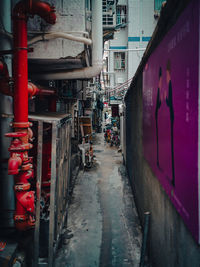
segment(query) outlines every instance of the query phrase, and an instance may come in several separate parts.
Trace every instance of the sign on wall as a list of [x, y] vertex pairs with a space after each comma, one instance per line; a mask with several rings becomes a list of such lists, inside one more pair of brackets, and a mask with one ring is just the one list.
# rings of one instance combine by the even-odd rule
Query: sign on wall
[[198, 91], [199, 85], [198, 81], [199, 77], [199, 24], [198, 1], [193, 1], [184, 11], [178, 20], [149, 58], [143, 73], [143, 141], [144, 157], [148, 162], [157, 178], [158, 178], [179, 213], [195, 238], [199, 243], [199, 193], [198, 189], [199, 177], [198, 163], [199, 157], [198, 151], [199, 141], [198, 135], [199, 131], [198, 127], [199, 121], [198, 106], [199, 96]]

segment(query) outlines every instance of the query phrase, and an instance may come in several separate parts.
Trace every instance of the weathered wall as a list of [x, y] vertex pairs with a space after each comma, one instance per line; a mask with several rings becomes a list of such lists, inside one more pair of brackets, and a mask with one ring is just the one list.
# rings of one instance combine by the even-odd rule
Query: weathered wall
[[[29, 40], [32, 32], [32, 37], [39, 33], [46, 32], [74, 32], [85, 31], [85, 1], [81, 0], [65, 1], [61, 0], [57, 1], [53, 0], [48, 0], [47, 2], [55, 6], [56, 10], [56, 17], [57, 17], [55, 25], [50, 25], [44, 22], [40, 17], [36, 16], [32, 19], [28, 19], [28, 26]], [[61, 38], [45, 41], [41, 41], [31, 45], [34, 49], [34, 53], [29, 53], [29, 58], [42, 58], [49, 59], [64, 58], [70, 56], [75, 57], [83, 51], [84, 51], [84, 44], [79, 42], [74, 41]], [[84, 36], [80, 34], [77, 35], [73, 33], [76, 36]]]
[[143, 215], [145, 211], [150, 211], [151, 215], [148, 242], [148, 246], [149, 256], [153, 266], [158, 267], [200, 267], [200, 248], [196, 243], [177, 212], [157, 179], [152, 172], [148, 164], [143, 157], [142, 134], [142, 74], [131, 85], [131, 87], [126, 98], [126, 156], [125, 156], [127, 168], [134, 194], [139, 214], [142, 223], [143, 225]]

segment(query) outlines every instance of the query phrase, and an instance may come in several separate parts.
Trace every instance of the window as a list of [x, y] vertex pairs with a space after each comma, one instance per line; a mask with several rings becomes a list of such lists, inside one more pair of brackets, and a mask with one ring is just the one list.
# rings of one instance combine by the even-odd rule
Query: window
[[107, 15], [103, 15], [103, 25], [113, 25], [113, 16]]
[[[114, 25], [113, 12], [113, 6], [115, 2], [114, 1], [104, 0], [102, 1], [103, 15], [103, 26], [112, 26]], [[97, 1], [99, 0], [95, 0]]]
[[127, 19], [126, 20], [127, 14], [127, 10], [126, 6], [122, 5], [121, 5], [117, 6], [116, 12], [117, 14], [117, 25], [126, 23]]
[[125, 52], [114, 52], [114, 70], [125, 70]]

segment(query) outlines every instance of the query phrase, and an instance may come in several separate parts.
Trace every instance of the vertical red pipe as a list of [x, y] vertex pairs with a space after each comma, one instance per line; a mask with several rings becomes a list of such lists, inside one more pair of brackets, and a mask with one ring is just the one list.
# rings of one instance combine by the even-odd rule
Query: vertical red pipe
[[17, 3], [13, 11], [13, 34], [14, 50], [13, 67], [14, 89], [14, 127], [22, 127], [28, 123], [28, 77], [27, 54], [27, 16], [28, 14], [41, 16], [47, 23], [54, 24], [56, 20], [55, 9], [54, 7], [45, 2], [39, 1], [30, 0], [24, 1], [23, 0]]
[[[14, 94], [14, 117], [13, 128], [15, 129], [15, 133], [7, 134], [6, 136], [14, 138], [9, 149], [11, 155], [8, 164], [9, 174], [15, 174], [15, 186], [14, 188], [16, 196], [16, 208], [14, 217], [16, 228], [19, 230], [25, 230], [34, 226], [35, 222], [34, 217], [34, 192], [30, 191], [30, 184], [28, 180], [31, 176], [33, 179], [32, 159], [28, 157], [28, 151], [32, 146], [29, 142], [29, 140], [32, 136], [32, 132], [29, 128], [28, 115], [28, 86], [27, 39], [27, 14], [39, 15], [49, 23], [54, 24], [56, 20], [55, 9], [47, 3], [39, 1], [27, 0], [28, 1], [23, 0], [17, 3], [13, 11], [13, 41], [14, 45], [13, 66]], [[0, 64], [0, 69], [2, 68]]]
[[13, 30], [14, 55], [13, 58], [13, 68], [14, 90], [14, 122], [24, 123], [28, 123], [28, 71], [27, 58], [28, 60], [27, 53], [27, 19], [26, 15], [20, 14], [20, 17], [14, 17]]

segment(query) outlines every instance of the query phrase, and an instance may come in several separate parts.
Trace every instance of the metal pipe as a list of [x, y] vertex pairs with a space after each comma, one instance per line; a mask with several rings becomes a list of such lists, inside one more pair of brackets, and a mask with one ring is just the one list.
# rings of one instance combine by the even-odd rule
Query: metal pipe
[[34, 15], [38, 15], [44, 19], [50, 24], [54, 24], [56, 20], [55, 12], [55, 8], [46, 3], [39, 1], [32, 1], [24, 2], [26, 1], [21, 1], [17, 3], [13, 11], [13, 41], [14, 45], [13, 66], [14, 91], [14, 121], [17, 123], [28, 123], [28, 89], [27, 91], [28, 83], [28, 77], [27, 54], [27, 24], [28, 14]]
[[149, 227], [150, 213], [151, 212], [145, 212], [144, 215], [144, 229], [143, 233], [142, 246], [141, 250], [140, 265], [138, 266], [143, 267], [144, 267], [145, 259], [146, 250], [147, 244], [147, 240]]
[[74, 35], [61, 32], [52, 32], [50, 33], [44, 34], [37, 36], [34, 37], [28, 41], [28, 45], [34, 44], [35, 43], [39, 41], [49, 40], [59, 38], [67, 39], [70, 40], [83, 43], [86, 45], [90, 45], [92, 44], [92, 40], [87, 38], [83, 37], [74, 36]]
[[[86, 36], [84, 37], [89, 37], [89, 33], [85, 31], [62, 31], [62, 33], [71, 34], [80, 34]], [[40, 34], [38, 33], [45, 34], [54, 33], [56, 32], [52, 32], [48, 31], [49, 32], [45, 31], [28, 31], [28, 34]]]
[[129, 51], [131, 52], [134, 51], [132, 52], [136, 51], [134, 52], [140, 51], [144, 51], [147, 49], [145, 48], [136, 48], [122, 49], [116, 49], [112, 48], [114, 49], [104, 49], [104, 51], [108, 51], [119, 52], [129, 52]]
[[32, 76], [34, 79], [43, 80], [50, 80], [48, 79], [54, 80], [75, 79], [88, 79], [92, 78], [96, 76], [101, 72], [103, 64], [102, 58], [103, 44], [102, 20], [102, 5], [101, 1], [93, 0], [92, 3], [92, 40], [93, 44], [92, 49], [92, 66], [71, 71], [64, 71], [57, 73], [50, 73], [36, 74]]
[[[9, 77], [8, 69], [6, 64], [0, 60], [0, 93], [1, 93], [8, 96], [14, 96], [13, 87], [12, 83], [9, 82], [13, 80]], [[34, 84], [30, 82], [28, 82], [28, 97], [31, 98], [36, 95], [47, 95], [47, 96], [51, 95], [55, 95], [55, 91], [54, 90], [50, 90], [43, 87], [39, 87]]]
[[[10, 154], [10, 158], [8, 164], [8, 174], [15, 174], [15, 185], [14, 187], [16, 199], [16, 208], [14, 218], [16, 228], [21, 231], [33, 227], [35, 223], [34, 214], [34, 191], [29, 191], [30, 187], [28, 179], [33, 176], [33, 170], [32, 159], [28, 155], [28, 150], [32, 148], [32, 146], [29, 142], [32, 138], [32, 132], [29, 126], [31, 125], [28, 121], [28, 76], [27, 51], [28, 53], [27, 44], [27, 24], [28, 14], [34, 15], [38, 15], [44, 19], [49, 23], [54, 24], [56, 20], [55, 9], [47, 3], [39, 1], [24, 1], [22, 0], [16, 4], [13, 10], [13, 42], [14, 46], [13, 63], [14, 94], [14, 121], [12, 125], [15, 131], [16, 132], [6, 134], [6, 137], [12, 137], [13, 139], [9, 148]], [[35, 87], [31, 85], [32, 93], [37, 91]]]
[[52, 96], [56, 94], [55, 90], [50, 90], [46, 88], [42, 87], [39, 86], [39, 87], [34, 84], [30, 82], [28, 82], [28, 94], [29, 98], [31, 98], [36, 95], [41, 95]]

